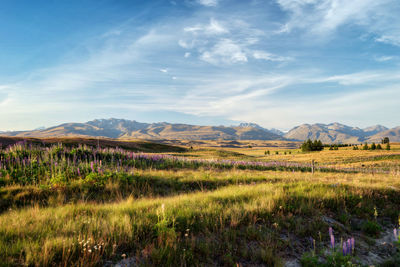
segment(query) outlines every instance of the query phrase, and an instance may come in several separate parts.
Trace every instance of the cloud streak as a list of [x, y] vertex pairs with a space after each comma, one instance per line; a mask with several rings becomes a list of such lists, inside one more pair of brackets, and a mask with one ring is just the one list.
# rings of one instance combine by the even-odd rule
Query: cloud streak
[[202, 5], [208, 7], [213, 7], [217, 6], [219, 1], [217, 0], [198, 0], [197, 2]]
[[341, 0], [324, 0], [320, 1], [312, 0], [300, 0], [296, 1], [286, 0], [276, 0], [282, 10], [289, 13], [289, 20], [283, 24], [281, 28], [278, 32], [283, 33], [288, 33], [294, 30], [299, 29], [306, 31], [310, 34], [315, 35], [329, 37], [342, 26], [355, 26], [365, 28], [370, 34], [377, 35], [375, 41], [400, 46], [400, 26], [399, 28], [400, 18], [396, 15], [400, 10], [400, 2], [393, 0], [384, 0], [380, 1], [368, 0], [355, 0], [351, 1]]

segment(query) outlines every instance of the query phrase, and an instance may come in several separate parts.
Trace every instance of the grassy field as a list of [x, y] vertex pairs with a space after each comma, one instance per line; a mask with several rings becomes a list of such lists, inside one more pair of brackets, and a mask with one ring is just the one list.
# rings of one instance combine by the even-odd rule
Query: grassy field
[[[400, 221], [400, 144], [393, 144], [390, 151], [368, 151], [340, 148], [336, 151], [301, 153], [295, 144], [258, 142], [234, 144], [238, 147], [218, 147], [216, 142], [195, 146], [188, 144], [184, 147], [146, 143], [115, 144], [110, 141], [73, 139], [54, 142], [14, 142], [1, 146], [0, 159], [0, 266], [111, 266], [115, 264], [134, 266], [379, 266], [400, 266], [398, 230]], [[313, 174], [310, 164], [312, 160], [317, 162]]]

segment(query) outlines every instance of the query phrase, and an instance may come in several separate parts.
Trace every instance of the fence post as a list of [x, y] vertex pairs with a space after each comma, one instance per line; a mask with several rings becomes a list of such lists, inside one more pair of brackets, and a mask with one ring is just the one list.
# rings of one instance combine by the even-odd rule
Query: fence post
[[315, 166], [313, 165], [315, 165], [315, 161], [313, 160], [312, 159], [312, 164], [311, 168], [312, 174], [314, 174], [314, 170]]

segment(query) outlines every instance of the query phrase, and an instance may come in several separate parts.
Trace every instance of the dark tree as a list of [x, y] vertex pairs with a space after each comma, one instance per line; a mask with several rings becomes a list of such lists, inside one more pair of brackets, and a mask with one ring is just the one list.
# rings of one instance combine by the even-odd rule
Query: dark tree
[[376, 149], [376, 144], [373, 142], [371, 145], [371, 148], [369, 149], [374, 150]]
[[301, 150], [304, 152], [315, 151], [319, 151], [323, 150], [324, 147], [321, 141], [319, 140], [314, 140], [314, 142], [309, 139], [308, 138], [301, 146]]

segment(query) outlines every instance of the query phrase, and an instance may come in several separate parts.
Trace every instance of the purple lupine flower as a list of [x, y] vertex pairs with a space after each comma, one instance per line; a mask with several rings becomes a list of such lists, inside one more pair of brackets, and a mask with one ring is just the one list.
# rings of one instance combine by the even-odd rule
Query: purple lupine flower
[[333, 231], [332, 227], [329, 227], [329, 235], [332, 236], [333, 235]]
[[355, 247], [355, 241], [354, 237], [351, 237], [351, 244], [353, 253], [354, 253]]
[[331, 234], [330, 237], [331, 242], [331, 246], [334, 250], [335, 244], [335, 239], [333, 234]]
[[351, 252], [352, 248], [350, 239], [348, 239], [347, 242], [347, 254], [351, 254]]
[[397, 241], [398, 236], [397, 231], [397, 229], [396, 228], [393, 229], [394, 237]]
[[92, 160], [91, 165], [91, 169], [93, 173], [94, 171], [94, 164]]
[[347, 254], [347, 247], [346, 242], [343, 242], [343, 249], [342, 247], [343, 252], [343, 256], [346, 256]]
[[79, 166], [77, 169], [78, 176], [81, 176]]

